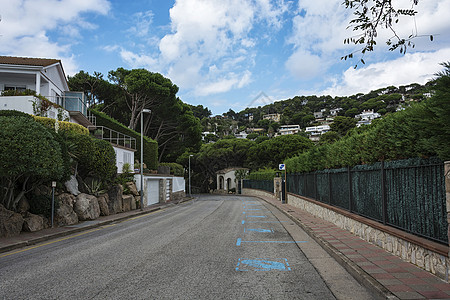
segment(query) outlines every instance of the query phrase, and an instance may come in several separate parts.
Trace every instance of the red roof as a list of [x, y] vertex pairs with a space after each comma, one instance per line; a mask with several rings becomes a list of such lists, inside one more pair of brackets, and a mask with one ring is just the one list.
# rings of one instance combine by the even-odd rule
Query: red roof
[[0, 64], [17, 65], [25, 65], [36, 66], [40, 66], [44, 67], [52, 65], [56, 63], [61, 63], [61, 60], [55, 59], [34, 58], [22, 57], [0, 56]]

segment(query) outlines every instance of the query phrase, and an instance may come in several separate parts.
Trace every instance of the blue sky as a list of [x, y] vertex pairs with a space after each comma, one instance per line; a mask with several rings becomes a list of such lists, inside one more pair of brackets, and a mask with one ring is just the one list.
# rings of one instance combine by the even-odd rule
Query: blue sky
[[[424, 84], [440, 69], [439, 63], [450, 59], [450, 0], [419, 1], [416, 19], [402, 19], [396, 29], [400, 34], [407, 35], [416, 30], [419, 35], [435, 35], [432, 43], [427, 37], [415, 39], [416, 47], [405, 55], [388, 52], [384, 41], [391, 36], [391, 32], [380, 30], [377, 50], [363, 57], [366, 63], [355, 70], [353, 66], [360, 58], [357, 54], [355, 60], [341, 61], [340, 57], [358, 48], [343, 44], [344, 39], [354, 34], [346, 28], [352, 16], [341, 4], [342, 0], [301, 0], [297, 1], [269, 0], [185, 0], [167, 1], [145, 0], [127, 1], [107, 0], [0, 0], [0, 55], [57, 58], [62, 60], [66, 73], [71, 76], [81, 70], [91, 73], [97, 71], [107, 75], [108, 71], [118, 68], [145, 68], [153, 72], [158, 72], [169, 78], [180, 88], [178, 95], [187, 104], [208, 106], [214, 114], [221, 114], [231, 109], [239, 111], [249, 106], [263, 105], [270, 101], [282, 100], [299, 95], [323, 95], [342, 96], [365, 92], [390, 85], [402, 85], [416, 82]], [[401, 7], [410, 7], [411, 0], [394, 0]]]

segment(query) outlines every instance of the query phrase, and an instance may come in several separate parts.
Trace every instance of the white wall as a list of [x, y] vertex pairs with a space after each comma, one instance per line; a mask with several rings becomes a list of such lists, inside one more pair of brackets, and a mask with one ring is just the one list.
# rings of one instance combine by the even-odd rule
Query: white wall
[[112, 147], [114, 148], [116, 155], [116, 165], [118, 173], [122, 173], [122, 168], [125, 163], [129, 163], [130, 165], [131, 170], [134, 170], [134, 151], [114, 146]]

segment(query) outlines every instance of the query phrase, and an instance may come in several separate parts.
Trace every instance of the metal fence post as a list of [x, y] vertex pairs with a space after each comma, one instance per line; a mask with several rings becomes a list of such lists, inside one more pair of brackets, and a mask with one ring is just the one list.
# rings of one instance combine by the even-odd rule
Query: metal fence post
[[349, 200], [349, 211], [351, 212], [353, 211], [352, 206], [353, 208], [352, 187], [352, 181], [351, 170], [349, 166], [348, 167], [348, 182]]
[[386, 179], [384, 160], [382, 160], [381, 163], [381, 188], [382, 208], [382, 218], [383, 224], [386, 224], [387, 222], [387, 208], [386, 189]]
[[328, 181], [329, 193], [329, 197], [328, 201], [330, 205], [332, 201], [332, 193], [331, 174], [329, 169], [328, 172]]
[[[449, 225], [450, 223], [450, 161], [446, 161], [445, 163], [444, 161], [444, 171], [446, 199], [446, 203], [447, 219]], [[447, 233], [449, 242], [450, 244], [450, 226], [448, 226]], [[450, 255], [450, 250], [449, 253]]]

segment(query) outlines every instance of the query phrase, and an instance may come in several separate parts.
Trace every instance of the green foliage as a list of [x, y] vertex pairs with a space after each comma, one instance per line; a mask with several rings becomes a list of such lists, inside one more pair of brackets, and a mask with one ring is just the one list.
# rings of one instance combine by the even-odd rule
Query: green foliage
[[[104, 126], [132, 137], [136, 139], [137, 146], [137, 150], [135, 153], [135, 158], [140, 159], [140, 134], [133, 130], [127, 127], [105, 114], [94, 109], [90, 109], [91, 113], [96, 116], [97, 126]], [[158, 165], [158, 144], [153, 140], [145, 136], [143, 137], [144, 145], [143, 144], [144, 152], [144, 162], [147, 166], [147, 168], [152, 170], [156, 170]]]
[[[37, 116], [33, 116], [36, 121], [36, 122], [40, 123], [50, 129], [54, 130], [58, 129], [58, 132], [63, 132], [63, 131], [75, 133], [79, 134], [88, 135], [89, 133], [88, 129], [85, 127], [81, 125], [75, 123], [63, 121], [58, 121], [54, 119], [50, 118]], [[58, 122], [58, 125], [56, 125], [56, 122]]]
[[183, 166], [177, 163], [161, 163], [158, 165], [163, 166], [171, 167], [170, 168], [170, 174], [174, 175], [175, 176], [184, 176], [184, 170]]
[[20, 176], [31, 175], [51, 180], [61, 178], [64, 172], [61, 147], [48, 130], [42, 125], [27, 117], [0, 117], [0, 128], [3, 128], [0, 132], [0, 161], [2, 161], [0, 168], [0, 173], [3, 176]]
[[[30, 213], [38, 215], [43, 215], [48, 218], [52, 217], [51, 216], [52, 208], [52, 199], [51, 195], [41, 195], [31, 194], [31, 196], [28, 202], [29, 202], [30, 208]], [[55, 212], [58, 209], [60, 204], [56, 196], [54, 200], [55, 202], [54, 206]]]
[[106, 140], [93, 139], [93, 145], [94, 159], [91, 167], [91, 171], [96, 178], [99, 178], [107, 182], [112, 182], [115, 177], [117, 173], [116, 160], [116, 155], [114, 149], [109, 142], [105, 141]]
[[260, 136], [258, 133], [251, 133], [247, 135], [247, 139], [252, 140], [254, 140]]
[[299, 154], [312, 147], [313, 143], [307, 138], [297, 135], [285, 135], [270, 139], [254, 145], [249, 151], [248, 158], [248, 163], [253, 169], [265, 167], [276, 168], [278, 164], [283, 163], [285, 159]]
[[378, 119], [369, 126], [362, 128], [354, 128], [343, 138], [331, 144], [325, 144], [317, 146], [306, 152], [286, 161], [290, 172], [305, 172], [324, 169], [337, 168], [366, 164], [372, 164], [378, 161], [390, 161], [411, 158], [426, 158], [436, 156], [445, 161], [450, 159], [450, 124], [449, 120], [450, 110], [450, 63], [444, 63], [445, 71], [438, 74], [438, 78], [432, 83], [435, 94], [432, 98], [416, 104], [402, 111], [387, 115], [382, 119]]
[[117, 173], [115, 152], [111, 144], [106, 141], [93, 138], [89, 136], [71, 133], [67, 135], [67, 142], [73, 144], [74, 157], [78, 163], [78, 171], [81, 177], [83, 178], [91, 176], [100, 179], [101, 181], [110, 182], [113, 180]]
[[17, 116], [31, 118], [32, 120], [33, 116], [23, 112], [15, 110], [0, 110], [0, 116], [14, 117]]
[[341, 136], [345, 136], [349, 130], [355, 127], [357, 122], [354, 118], [342, 116], [336, 116], [333, 122], [330, 126], [331, 130], [337, 133]]
[[88, 184], [84, 183], [85, 186], [88, 191], [88, 194], [92, 195], [97, 196], [106, 192], [106, 189], [104, 189], [104, 186], [101, 180], [94, 179]]
[[278, 171], [274, 170], [276, 169], [268, 168], [263, 168], [256, 171], [254, 171], [249, 174], [248, 179], [255, 180], [273, 180], [277, 175]]

